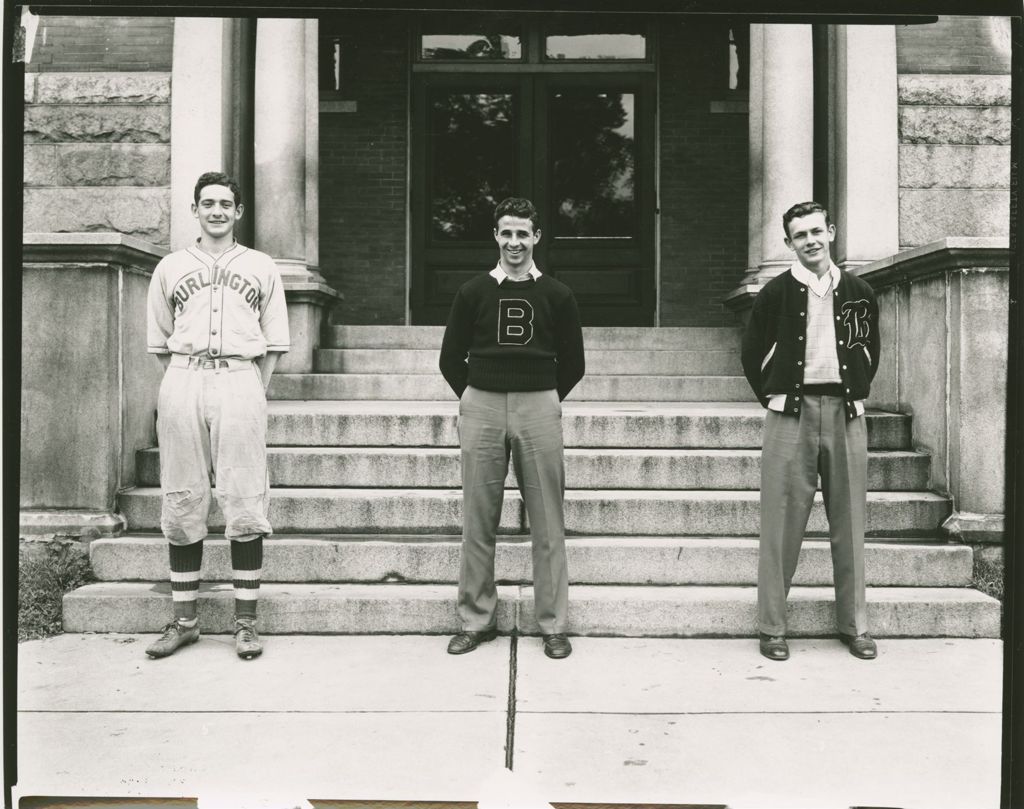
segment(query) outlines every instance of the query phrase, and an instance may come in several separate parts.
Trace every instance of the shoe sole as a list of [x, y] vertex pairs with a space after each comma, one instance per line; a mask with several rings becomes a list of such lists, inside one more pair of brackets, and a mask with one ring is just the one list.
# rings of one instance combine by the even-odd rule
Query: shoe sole
[[493, 634], [479, 638], [476, 643], [462, 650], [452, 650], [449, 646], [448, 650], [448, 654], [457, 655], [465, 654], [474, 651], [480, 644], [491, 641], [496, 639], [497, 635], [496, 630]]
[[544, 652], [546, 656], [552, 659], [564, 659], [571, 655], [571, 650], [564, 654], [551, 654], [545, 647]]
[[198, 636], [193, 639], [186, 641], [165, 654], [153, 653], [147, 650], [146, 653], [151, 659], [162, 659], [170, 656], [179, 650], [187, 646], [198, 642], [201, 636]]
[[238, 653], [238, 657], [242, 659], [249, 660], [253, 659], [262, 655], [262, 650], [255, 652]]
[[841, 636], [840, 637], [840, 642], [847, 647], [851, 655], [858, 659], [871, 660], [877, 658], [877, 650], [868, 654], [861, 654], [856, 652], [851, 645], [851, 641]]

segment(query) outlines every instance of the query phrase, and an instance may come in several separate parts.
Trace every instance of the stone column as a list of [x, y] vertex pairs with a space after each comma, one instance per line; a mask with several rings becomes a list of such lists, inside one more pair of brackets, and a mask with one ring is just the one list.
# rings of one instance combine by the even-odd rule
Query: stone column
[[172, 63], [171, 100], [171, 163], [170, 246], [173, 251], [188, 246], [198, 235], [198, 226], [190, 211], [195, 181], [205, 171], [225, 171], [224, 134], [230, 124], [229, 104], [221, 78], [231, 57], [225, 48], [225, 32], [228, 20], [216, 18], [182, 18], [175, 18]]
[[306, 50], [305, 21], [300, 19], [259, 19], [257, 26], [255, 85], [255, 166], [254, 213], [256, 226], [255, 247], [273, 256], [286, 276], [303, 277], [306, 273]]
[[838, 231], [832, 257], [843, 269], [863, 265], [899, 252], [899, 202], [898, 161], [899, 153], [896, 30], [891, 26], [836, 26], [833, 39], [834, 55], [833, 97], [836, 101], [834, 126], [835, 146], [835, 210], [831, 212]]
[[255, 188], [254, 192], [255, 247], [272, 256], [280, 268], [288, 301], [292, 349], [277, 366], [284, 374], [314, 371], [314, 351], [318, 348], [323, 311], [341, 296], [324, 282], [316, 267], [318, 259], [317, 240], [318, 117], [316, 57], [317, 21], [297, 19], [260, 19], [257, 24], [254, 127]]
[[749, 208], [748, 269], [740, 287], [728, 296], [727, 304], [740, 309], [766, 280], [784, 270], [792, 262], [792, 255], [784, 243], [780, 216], [794, 203], [811, 199], [813, 191], [813, 53], [811, 25], [753, 24], [750, 36], [749, 145]]

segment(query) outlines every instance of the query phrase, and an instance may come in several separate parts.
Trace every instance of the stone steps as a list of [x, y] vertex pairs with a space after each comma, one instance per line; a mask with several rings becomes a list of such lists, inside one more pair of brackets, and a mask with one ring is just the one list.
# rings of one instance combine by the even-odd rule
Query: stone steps
[[[586, 375], [742, 375], [739, 352], [732, 350], [708, 349], [693, 350], [587, 349], [586, 354]], [[317, 373], [376, 374], [407, 374], [438, 375], [439, 351], [432, 349], [397, 348], [393, 349], [351, 348], [317, 350], [314, 355], [314, 369]]]
[[[424, 536], [336, 535], [274, 536], [264, 542], [263, 582], [307, 583], [448, 583], [454, 589], [459, 573], [460, 537], [451, 535]], [[567, 537], [570, 584], [633, 585], [756, 585], [758, 539], [742, 537]], [[865, 575], [868, 586], [933, 587], [966, 587], [971, 583], [973, 554], [969, 546], [891, 538], [868, 541], [865, 548]], [[131, 535], [97, 540], [89, 547], [94, 574], [101, 581], [167, 581], [167, 544], [161, 535]], [[528, 584], [532, 581], [531, 544], [525, 536], [500, 536], [496, 550], [496, 581]], [[829, 542], [810, 538], [804, 544], [793, 585], [798, 586], [831, 586], [833, 581]], [[214, 534], [204, 542], [203, 581], [231, 581], [229, 542]]]
[[[760, 451], [752, 449], [571, 449], [566, 450], [566, 487], [573, 489], [720, 489], [758, 490], [760, 481]], [[454, 447], [272, 447], [267, 454], [272, 487], [451, 488], [461, 486], [460, 450]], [[900, 450], [868, 454], [868, 490], [889, 491], [912, 491], [927, 488], [930, 459], [928, 455]], [[159, 450], [151, 449], [137, 452], [136, 472], [140, 486], [159, 486]], [[505, 487], [516, 487], [514, 471], [510, 471]]]
[[[588, 374], [563, 405], [571, 633], [600, 635], [753, 637], [755, 631], [760, 448], [765, 411], [753, 399], [739, 366], [739, 328], [605, 328], [585, 328]], [[274, 374], [267, 408], [274, 536], [266, 541], [259, 623], [266, 633], [451, 633], [458, 629], [455, 605], [462, 521], [456, 399], [436, 369], [443, 327], [326, 327], [313, 374]], [[865, 562], [871, 630], [880, 637], [999, 637], [1000, 604], [969, 587], [974, 569], [972, 548], [936, 541], [951, 501], [928, 491], [930, 457], [913, 450], [909, 415], [868, 412], [869, 486]], [[139, 486], [118, 497], [131, 534], [91, 543], [91, 560], [99, 581], [64, 596], [67, 631], [158, 632], [171, 614], [166, 542], [160, 535], [159, 449], [136, 453]], [[510, 472], [496, 552], [500, 630], [535, 634], [528, 517]], [[825, 515], [818, 494], [790, 598], [792, 636], [826, 636], [834, 633], [832, 570]], [[229, 632], [233, 610], [229, 552], [219, 508], [213, 504], [199, 607], [205, 632]]]
[[[565, 515], [567, 533], [590, 535], [729, 536], [757, 536], [759, 523], [759, 492], [751, 491], [699, 490], [566, 490]], [[354, 488], [349, 489], [279, 488], [272, 490], [270, 521], [278, 533], [336, 532], [355, 533], [460, 533], [462, 524], [462, 492], [457, 489], [400, 489]], [[952, 509], [948, 498], [927, 492], [868, 492], [866, 531], [872, 535], [933, 536]], [[132, 531], [159, 531], [161, 497], [159, 488], [136, 488], [120, 494], [120, 507]], [[499, 530], [510, 533], [527, 532], [526, 513], [517, 490], [505, 493]], [[808, 525], [808, 534], [826, 534], [827, 526], [819, 492]], [[210, 515], [211, 530], [222, 530], [224, 520], [216, 503]]]
[[[575, 402], [570, 399], [563, 404], [563, 434], [565, 447], [760, 449], [765, 410], [757, 402]], [[458, 446], [457, 424], [458, 404], [453, 398], [449, 401], [269, 401], [268, 406], [268, 444], [272, 446], [347, 446], [402, 447]], [[868, 445], [871, 450], [909, 450], [911, 417], [896, 413], [867, 411]]]
[[[455, 400], [454, 394], [439, 373], [434, 374], [383, 373], [307, 374], [274, 374], [268, 392], [268, 398], [294, 400]], [[606, 375], [588, 375], [573, 389], [568, 398], [575, 401], [639, 401], [694, 402], [708, 401], [747, 402], [754, 399], [745, 377], [738, 375], [709, 375], [674, 376], [610, 374]]]
[[[452, 585], [427, 584], [304, 584], [280, 583], [261, 586], [260, 627], [265, 634], [322, 634], [451, 633], [458, 630]], [[570, 633], [577, 635], [669, 637], [753, 637], [756, 626], [756, 588], [727, 586], [614, 586], [580, 585], [570, 588]], [[999, 637], [1000, 603], [970, 588], [874, 587], [868, 592], [868, 613], [872, 634], [878, 637]], [[86, 585], [64, 596], [64, 627], [70, 632], [156, 633], [172, 613], [169, 583], [119, 582]], [[833, 591], [831, 587], [793, 587], [789, 600], [789, 634], [794, 637], [827, 636], [835, 634]], [[538, 634], [531, 587], [518, 585], [499, 586], [498, 629], [505, 633]], [[200, 620], [205, 633], [225, 633], [231, 630], [234, 605], [231, 584], [202, 584], [199, 602]]]
[[[622, 327], [583, 327], [584, 343], [586, 351], [635, 349], [656, 350], [699, 350], [703, 349], [739, 351], [742, 331], [737, 327], [670, 327], [648, 328]], [[325, 329], [324, 348], [406, 349], [439, 351], [442, 342], [444, 326], [332, 326]]]

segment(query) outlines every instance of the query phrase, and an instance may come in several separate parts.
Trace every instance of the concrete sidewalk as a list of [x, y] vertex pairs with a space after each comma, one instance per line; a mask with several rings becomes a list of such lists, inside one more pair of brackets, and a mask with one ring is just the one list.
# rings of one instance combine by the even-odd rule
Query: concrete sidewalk
[[[467, 801], [489, 806], [543, 806], [549, 802], [707, 803], [734, 807], [997, 807], [1000, 779], [1002, 644], [993, 640], [881, 640], [877, 661], [855, 660], [836, 640], [793, 640], [791, 660], [777, 664], [759, 657], [755, 640], [573, 638], [574, 655], [560, 662], [545, 658], [538, 638], [500, 638], [463, 657], [445, 654], [445, 636], [266, 636], [264, 657], [250, 663], [237, 659], [229, 636], [208, 636], [168, 659], [152, 661], [143, 654], [151, 635], [66, 635], [19, 645], [18, 795], [193, 797], [203, 806], [296, 805], [303, 799]], [[512, 773], [505, 770], [507, 741], [511, 743]]]

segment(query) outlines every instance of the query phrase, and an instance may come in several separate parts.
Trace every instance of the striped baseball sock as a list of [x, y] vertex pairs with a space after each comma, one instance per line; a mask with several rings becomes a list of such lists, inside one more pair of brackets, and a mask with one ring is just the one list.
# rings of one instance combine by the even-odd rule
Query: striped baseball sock
[[235, 617], [256, 619], [256, 615], [263, 557], [263, 537], [260, 536], [252, 540], [244, 541], [231, 540], [231, 554], [235, 600]]
[[200, 572], [203, 554], [203, 540], [187, 545], [179, 545], [169, 544], [170, 573], [174, 614], [175, 618], [186, 625], [193, 625], [197, 619], [197, 598], [200, 580]]

